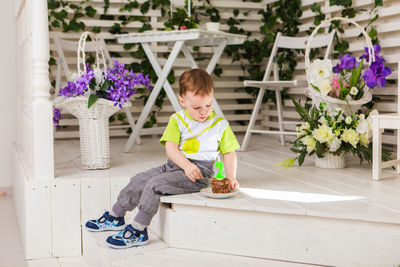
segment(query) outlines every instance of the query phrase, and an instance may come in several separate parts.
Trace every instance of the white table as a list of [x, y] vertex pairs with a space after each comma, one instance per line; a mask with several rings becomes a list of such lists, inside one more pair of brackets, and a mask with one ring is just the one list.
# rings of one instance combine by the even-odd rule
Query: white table
[[[246, 40], [246, 35], [239, 35], [216, 31], [210, 31], [195, 29], [190, 30], [160, 31], [149, 31], [141, 33], [134, 33], [117, 35], [117, 39], [119, 43], [140, 43], [144, 50], [158, 77], [158, 79], [151, 93], [147, 102], [138, 119], [137, 123], [133, 129], [131, 134], [125, 146], [124, 151], [129, 152], [133, 145], [149, 114], [162, 87], [164, 87], [167, 95], [175, 110], [178, 111], [182, 109], [172, 88], [167, 79], [167, 77], [180, 51], [182, 51], [184, 55], [191, 63], [192, 68], [197, 68], [198, 66], [190, 52], [188, 46], [217, 46], [206, 70], [210, 75], [213, 71], [218, 60], [222, 54], [224, 49], [228, 45], [236, 45], [241, 44]], [[150, 46], [151, 42], [174, 42], [173, 47], [163, 69], [161, 67], [153, 53]], [[222, 111], [214, 97], [213, 102], [213, 108], [218, 115], [223, 116]]]

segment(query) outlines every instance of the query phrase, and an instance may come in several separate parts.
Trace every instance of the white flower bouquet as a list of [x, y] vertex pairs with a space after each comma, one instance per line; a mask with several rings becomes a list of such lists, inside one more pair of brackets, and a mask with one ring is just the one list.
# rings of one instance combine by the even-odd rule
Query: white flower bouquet
[[[333, 111], [326, 110], [326, 103], [321, 103], [318, 109], [307, 103], [304, 109], [299, 102], [292, 100], [295, 106], [296, 110], [300, 115], [304, 123], [296, 127], [297, 137], [290, 151], [300, 154], [296, 157], [278, 163], [278, 166], [290, 167], [297, 159], [299, 165], [302, 165], [306, 155], [310, 156], [316, 154], [318, 158], [322, 158], [330, 154], [341, 156], [347, 153], [359, 156], [360, 164], [365, 160], [370, 164], [372, 159], [372, 146], [371, 142], [372, 132], [372, 122], [371, 115], [378, 114], [375, 109], [368, 114], [355, 114], [345, 115], [342, 109], [337, 108]], [[387, 150], [383, 150], [382, 157], [384, 161], [389, 160], [391, 152]]]

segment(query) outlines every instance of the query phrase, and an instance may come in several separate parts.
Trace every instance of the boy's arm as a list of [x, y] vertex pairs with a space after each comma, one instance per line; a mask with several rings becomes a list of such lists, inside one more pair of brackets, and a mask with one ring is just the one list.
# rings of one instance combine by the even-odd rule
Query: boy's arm
[[171, 142], [167, 141], [165, 144], [167, 156], [177, 165], [182, 169], [184, 170], [185, 174], [188, 178], [194, 182], [198, 179], [203, 179], [203, 176], [199, 168], [194, 164], [187, 159], [178, 148], [178, 144]]
[[222, 155], [225, 168], [225, 172], [228, 179], [231, 181], [232, 189], [239, 188], [239, 184], [236, 178], [237, 162], [237, 158], [236, 153], [237, 152], [233, 151]]

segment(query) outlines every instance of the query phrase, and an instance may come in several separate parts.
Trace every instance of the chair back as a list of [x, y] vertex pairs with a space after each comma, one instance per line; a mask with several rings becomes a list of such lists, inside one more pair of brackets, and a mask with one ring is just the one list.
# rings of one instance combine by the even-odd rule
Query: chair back
[[[264, 76], [263, 81], [267, 81], [273, 68], [274, 80], [279, 80], [278, 73], [278, 68], [276, 60], [276, 55], [279, 48], [294, 49], [300, 49], [305, 50], [307, 41], [308, 41], [309, 37], [292, 37], [284, 36], [279, 32], [278, 32], [269, 58]], [[335, 35], [334, 29], [331, 33], [327, 34], [322, 34], [315, 37], [310, 45], [310, 48], [318, 48], [327, 47], [324, 55], [324, 59], [328, 59], [332, 49], [333, 40]]]

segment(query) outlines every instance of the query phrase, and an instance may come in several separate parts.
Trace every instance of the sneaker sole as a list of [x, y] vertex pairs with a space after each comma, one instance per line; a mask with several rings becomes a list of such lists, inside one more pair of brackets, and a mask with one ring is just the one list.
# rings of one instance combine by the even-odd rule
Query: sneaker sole
[[95, 229], [89, 228], [86, 226], [84, 227], [88, 230], [92, 232], [97, 232], [112, 231], [121, 231], [125, 229], [126, 225], [122, 225], [122, 226], [112, 228], [102, 229]]
[[125, 246], [118, 246], [111, 244], [107, 242], [106, 242], [108, 246], [114, 249], [125, 249], [133, 247], [137, 247], [147, 245], [149, 242], [149, 240], [147, 240], [142, 242], [138, 242], [132, 243], [132, 244], [128, 246], [129, 245]]

